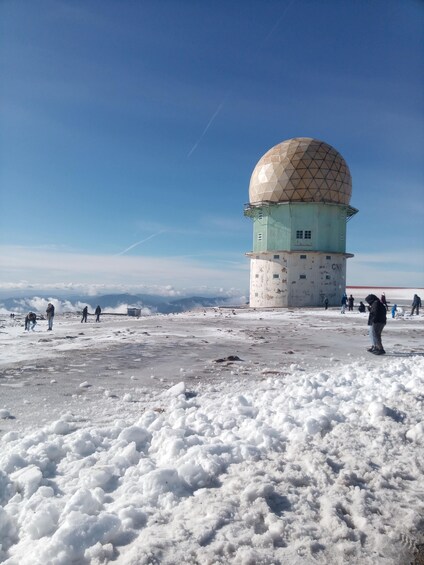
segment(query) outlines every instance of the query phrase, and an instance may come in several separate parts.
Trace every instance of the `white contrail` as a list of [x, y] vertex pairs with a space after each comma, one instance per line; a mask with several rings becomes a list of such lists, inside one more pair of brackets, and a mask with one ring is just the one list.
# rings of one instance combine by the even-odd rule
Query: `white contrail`
[[274, 33], [284, 18], [287, 12], [292, 6], [296, 1], [297, 0], [291, 0], [291, 2], [288, 2], [286, 6], [283, 10], [279, 18], [278, 18], [273, 26], [264, 39], [262, 43], [262, 45], [266, 43], [268, 40]]
[[193, 146], [187, 155], [188, 159], [195, 150], [213, 122], [221, 110], [224, 104], [224, 100], [223, 102], [221, 102], [212, 116], [209, 121], [201, 135], [197, 141]]
[[137, 246], [163, 233], [164, 233], [165, 229], [161, 231], [153, 234], [144, 239], [133, 244], [127, 248], [120, 252], [115, 255], [119, 256], [124, 254], [127, 252]]
[[[217, 116], [222, 109], [231, 91], [231, 89], [226, 95], [223, 100], [218, 106], [199, 138], [189, 151], [187, 155], [187, 160], [191, 156], [196, 149]], [[285, 17], [287, 12], [297, 0], [292, 0], [287, 3], [280, 16], [276, 21], [257, 49], [258, 53], [264, 45], [274, 33], [278, 27]]]

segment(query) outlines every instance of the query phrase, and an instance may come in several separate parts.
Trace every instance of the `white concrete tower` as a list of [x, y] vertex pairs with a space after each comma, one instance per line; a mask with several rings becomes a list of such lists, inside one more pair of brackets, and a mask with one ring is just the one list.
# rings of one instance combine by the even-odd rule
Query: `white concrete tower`
[[260, 159], [252, 173], [249, 190], [249, 202], [244, 213], [253, 219], [253, 251], [246, 254], [251, 258], [250, 283], [250, 307], [286, 307], [321, 306], [326, 295], [331, 305], [338, 305], [346, 286], [346, 258], [354, 256], [346, 252], [346, 223], [358, 210], [350, 206], [352, 183], [349, 168], [341, 155], [327, 143], [311, 138], [294, 138], [274, 146]]

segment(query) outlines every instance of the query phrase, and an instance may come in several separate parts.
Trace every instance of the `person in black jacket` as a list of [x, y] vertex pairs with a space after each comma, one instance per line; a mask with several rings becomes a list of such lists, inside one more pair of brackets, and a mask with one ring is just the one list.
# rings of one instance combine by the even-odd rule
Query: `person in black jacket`
[[413, 312], [416, 311], [417, 317], [419, 314], [419, 309], [421, 306], [421, 298], [416, 294], [414, 294], [412, 305], [411, 316], [415, 313]]
[[100, 322], [101, 307], [98, 305], [95, 310], [96, 318], [96, 322]]
[[370, 326], [370, 333], [373, 343], [372, 347], [367, 350], [379, 356], [385, 354], [381, 339], [381, 335], [385, 325], [386, 325], [386, 308], [375, 294], [370, 294], [364, 299], [369, 305], [369, 309], [368, 326]]
[[88, 308], [89, 307], [85, 306], [82, 311], [82, 316], [81, 323], [84, 322], [86, 323], [87, 321], [88, 312]]

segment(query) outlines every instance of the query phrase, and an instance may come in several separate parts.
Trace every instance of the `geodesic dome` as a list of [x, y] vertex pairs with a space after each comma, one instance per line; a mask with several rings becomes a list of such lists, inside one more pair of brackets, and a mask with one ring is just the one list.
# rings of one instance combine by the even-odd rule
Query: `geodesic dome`
[[326, 143], [315, 139], [302, 137], [290, 139], [279, 144], [270, 149], [258, 162], [251, 176], [249, 191], [250, 204], [258, 204], [262, 202], [325, 202], [348, 205], [351, 197], [352, 183], [349, 169], [344, 159], [333, 147]]

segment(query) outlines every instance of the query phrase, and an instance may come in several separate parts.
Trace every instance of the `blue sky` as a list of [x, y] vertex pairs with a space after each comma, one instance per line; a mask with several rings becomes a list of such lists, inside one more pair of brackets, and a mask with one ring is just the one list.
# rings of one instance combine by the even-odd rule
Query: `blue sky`
[[11, 290], [27, 286], [72, 285], [206, 291], [248, 291], [249, 265], [244, 255], [252, 246], [252, 225], [243, 215], [251, 173], [257, 161], [273, 145], [295, 136], [315, 137], [333, 145], [346, 159], [353, 177], [352, 205], [360, 211], [348, 224], [347, 250], [356, 256], [348, 262], [348, 284], [390, 286], [424, 286], [424, 193], [423, 189], [424, 105], [423, 74], [424, 4], [417, 0], [397, 0], [177, 1], [41, 0], [37, 2], [4, 0], [0, 5], [0, 188], [1, 192], [0, 261], [3, 284]]

